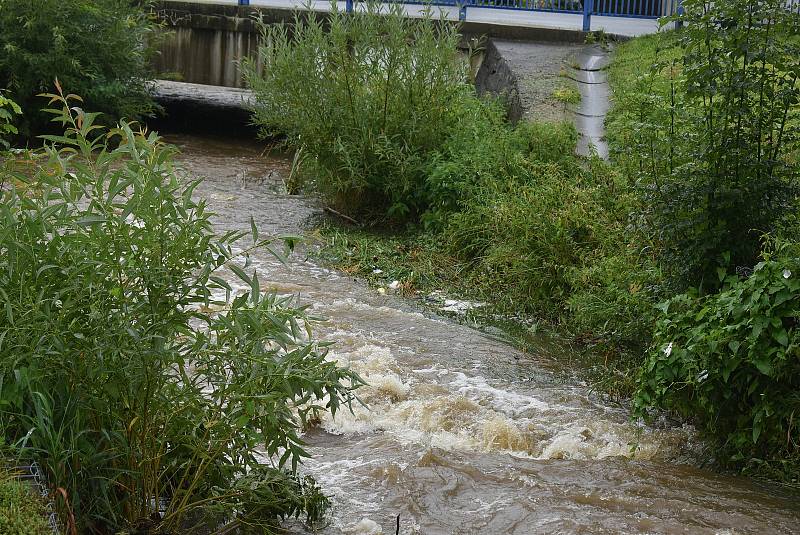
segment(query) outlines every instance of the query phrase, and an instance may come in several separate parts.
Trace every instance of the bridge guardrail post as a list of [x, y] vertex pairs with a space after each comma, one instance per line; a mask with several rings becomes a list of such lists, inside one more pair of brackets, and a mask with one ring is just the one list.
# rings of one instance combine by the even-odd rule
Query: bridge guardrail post
[[[678, 16], [682, 16], [684, 12], [683, 6], [682, 4], [682, 0], [677, 0], [676, 9], [676, 13]], [[683, 27], [683, 21], [681, 20], [677, 20], [675, 24], [675, 29], [679, 29]]]
[[459, 1], [457, 5], [459, 9], [459, 21], [462, 21], [460, 22], [466, 21], [467, 1], [465, 0], [461, 0], [463, 1]]
[[346, 13], [353, 13], [353, 0], [346, 0]]
[[242, 6], [246, 6], [250, 5], [250, 0], [238, 0], [238, 5]]
[[583, 0], [583, 20], [582, 31], [586, 32], [590, 31], [591, 23], [591, 15], [592, 15], [594, 0]]

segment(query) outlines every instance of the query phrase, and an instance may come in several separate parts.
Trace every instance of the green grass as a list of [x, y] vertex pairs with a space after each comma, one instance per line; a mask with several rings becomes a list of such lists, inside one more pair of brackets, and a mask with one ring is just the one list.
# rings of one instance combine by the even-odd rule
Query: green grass
[[463, 298], [479, 298], [482, 294], [463, 280], [464, 267], [459, 261], [442, 250], [438, 241], [429, 233], [410, 231], [398, 233], [384, 233], [341, 226], [331, 223], [325, 223], [316, 229], [315, 236], [323, 245], [316, 254], [321, 261], [346, 273], [364, 278], [372, 286], [377, 288], [386, 287], [394, 281], [401, 282], [396, 293], [409, 297], [428, 294], [437, 290]]
[[[640, 108], [639, 104], [646, 95], [654, 92], [662, 94], [669, 83], [668, 76], [649, 78], [643, 76], [651, 71], [654, 65], [659, 64], [667, 65], [680, 58], [683, 53], [678, 46], [679, 34], [674, 31], [667, 31], [640, 37], [620, 44], [614, 49], [613, 60], [607, 69], [608, 81], [613, 93], [612, 105], [606, 117], [607, 139], [612, 151], [617, 154], [622, 153], [629, 141], [631, 133], [628, 127], [633, 113]], [[663, 87], [649, 87], [651, 82]], [[660, 67], [663, 72], [667, 67]]]
[[31, 486], [16, 479], [11, 473], [0, 473], [0, 532], [4, 535], [51, 535], [52, 531], [49, 524], [46, 506], [43, 500], [36, 494]]
[[553, 91], [553, 96], [556, 100], [565, 104], [579, 104], [581, 100], [581, 95], [575, 87], [565, 85], [557, 88]]

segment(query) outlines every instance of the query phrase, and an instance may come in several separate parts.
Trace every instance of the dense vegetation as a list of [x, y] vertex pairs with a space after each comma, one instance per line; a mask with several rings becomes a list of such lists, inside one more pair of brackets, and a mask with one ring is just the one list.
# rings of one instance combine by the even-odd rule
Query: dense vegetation
[[[262, 65], [250, 60], [243, 63], [246, 79], [256, 93], [255, 120], [266, 134], [283, 133], [304, 159], [305, 178], [337, 208], [352, 215], [379, 218], [386, 215], [398, 221], [416, 218], [428, 208], [425, 166], [433, 152], [459, 124], [472, 101], [465, 63], [459, 60], [457, 28], [448, 24], [436, 25], [429, 17], [423, 25], [403, 15], [402, 4], [383, 9], [377, 3], [367, 2], [364, 10], [350, 15], [335, 9], [325, 21], [318, 14], [297, 14], [291, 29], [283, 25], [263, 25], [258, 57]], [[376, 16], [381, 8], [385, 16]]]
[[[654, 406], [674, 410], [691, 419], [721, 442], [720, 460], [760, 468], [773, 475], [796, 479], [800, 450], [800, 432], [796, 420], [800, 405], [797, 389], [800, 379], [800, 356], [796, 342], [800, 295], [795, 280], [798, 254], [797, 233], [798, 126], [800, 122], [800, 43], [797, 39], [800, 16], [785, 9], [784, 3], [743, 1], [710, 6], [697, 2], [686, 2], [685, 30], [676, 35], [654, 36], [622, 48], [610, 75], [619, 101], [610, 125], [618, 160], [632, 178], [642, 206], [636, 213], [642, 234], [652, 236], [657, 260], [665, 272], [654, 339], [640, 372], [635, 402], [641, 415]], [[633, 73], [644, 65], [651, 66], [644, 75]]]
[[25, 137], [40, 132], [48, 126], [48, 118], [39, 112], [40, 105], [35, 95], [51, 90], [56, 77], [74, 92], [83, 96], [89, 108], [105, 112], [110, 123], [119, 118], [136, 119], [153, 111], [154, 105], [147, 93], [145, 83], [150, 77], [149, 60], [157, 43], [155, 25], [142, 6], [148, 2], [127, 0], [0, 0], [0, 89], [7, 89], [25, 113], [19, 129]]
[[[300, 166], [316, 178], [307, 184], [365, 223], [389, 220], [406, 223], [405, 230], [388, 235], [368, 230], [323, 229], [331, 246], [322, 253], [349, 271], [361, 272], [382, 284], [398, 279], [398, 291], [445, 289], [492, 303], [495, 310], [547, 320], [588, 344], [604, 391], [634, 396], [635, 414], [646, 417], [654, 408], [677, 411], [720, 442], [718, 462], [767, 469], [771, 475], [791, 479], [800, 457], [798, 319], [797, 174], [800, 55], [797, 38], [798, 16], [779, 1], [736, 0], [717, 5], [691, 0], [684, 2], [684, 30], [643, 38], [620, 46], [608, 75], [616, 94], [608, 125], [612, 163], [574, 157], [575, 134], [569, 125], [506, 124], [496, 103], [480, 101], [472, 91], [455, 90], [461, 70], [455, 63], [413, 61], [392, 48], [421, 36], [418, 58], [447, 58], [453, 35], [436, 31], [435, 20], [378, 22], [369, 14], [349, 18], [333, 13], [334, 38], [325, 38], [312, 21], [290, 40], [279, 29], [265, 31], [267, 65], [300, 63], [327, 104], [318, 109], [298, 99], [287, 123], [280, 122], [278, 89], [298, 82], [288, 68], [280, 68], [261, 78], [252, 65], [250, 81], [260, 98], [255, 119], [266, 128], [285, 126], [294, 145], [311, 157]], [[431, 102], [459, 95], [438, 130], [436, 144], [417, 145], [416, 101], [394, 98], [392, 58], [405, 57], [404, 78], [442, 80], [433, 65], [448, 67], [447, 84], [431, 83]], [[321, 110], [347, 109], [352, 72], [367, 81], [358, 95], [357, 111], [328, 122]], [[413, 149], [413, 166], [399, 151], [372, 142], [387, 133], [391, 146]], [[324, 48], [327, 61], [302, 63], [310, 48]], [[324, 151], [342, 151], [347, 160], [327, 161]], [[396, 121], [390, 131], [383, 122], [384, 111]], [[338, 69], [329, 81], [325, 68]], [[373, 212], [362, 209], [367, 197]]]
[[[266, 133], [281, 132], [297, 151], [299, 186], [316, 190], [337, 209], [368, 223], [390, 223], [396, 234], [327, 229], [333, 246], [325, 253], [349, 270], [400, 281], [399, 290], [446, 288], [493, 304], [493, 310], [549, 322], [587, 344], [604, 391], [631, 396], [637, 416], [666, 408], [692, 421], [720, 444], [718, 461], [794, 481], [800, 464], [800, 282], [797, 195], [800, 55], [797, 18], [779, 1], [732, 0], [720, 6], [685, 0], [686, 30], [632, 41], [620, 47], [609, 75], [616, 96], [608, 127], [613, 162], [574, 156], [576, 134], [570, 124], [507, 124], [501, 103], [478, 99], [470, 85], [454, 27], [430, 19], [405, 19], [397, 8], [380, 18], [376, 4], [351, 17], [334, 10], [327, 30], [314, 15], [299, 16], [292, 33], [282, 26], [265, 27], [260, 62], [244, 66], [258, 98], [254, 116]], [[199, 527], [268, 532], [286, 515], [318, 521], [329, 503], [312, 479], [301, 477], [296, 465], [305, 454], [299, 431], [320, 410], [336, 411], [351, 401], [361, 379], [325, 359], [325, 345], [311, 340], [303, 309], [261, 289], [257, 275], [248, 273], [248, 252], [277, 245], [256, 230], [215, 236], [204, 203], [191, 197], [197, 184], [179, 175], [172, 163], [173, 149], [127, 121], [109, 130], [75, 98], [58, 93], [47, 111], [64, 130], [41, 151], [8, 157], [0, 173], [0, 416], [3, 455], [38, 461], [55, 489], [55, 505], [65, 526], [90, 533], [190, 531]], [[0, 88], [0, 150], [19, 125], [26, 135], [44, 126], [31, 99], [57, 77], [113, 118], [146, 114], [151, 105], [143, 92], [151, 24], [134, 3], [118, 0], [31, 3], [0, 0]], [[24, 516], [0, 514], [0, 531], [36, 532], [39, 505], [31, 500]], [[0, 502], [19, 500], [22, 486], [2, 483]]]
[[48, 136], [44, 150], [9, 159], [0, 176], [0, 421], [5, 456], [39, 462], [54, 490], [56, 505], [66, 526], [85, 533], [149, 532], [193, 532], [201, 527], [229, 532], [268, 532], [282, 516], [303, 516], [313, 523], [323, 515], [328, 501], [311, 479], [298, 476], [297, 464], [305, 454], [299, 434], [302, 426], [320, 410], [335, 411], [350, 401], [361, 379], [325, 359], [325, 346], [311, 340], [306, 317], [290, 300], [262, 291], [256, 273], [247, 274], [249, 253], [278, 245], [274, 239], [260, 237], [255, 226], [249, 231], [214, 235], [205, 203], [192, 198], [197, 182], [179, 174], [172, 164], [173, 150], [154, 135], [123, 121], [111, 131], [97, 125], [98, 114], [83, 112], [77, 96], [50, 95], [52, 108], [47, 110], [65, 130], [62, 135]]

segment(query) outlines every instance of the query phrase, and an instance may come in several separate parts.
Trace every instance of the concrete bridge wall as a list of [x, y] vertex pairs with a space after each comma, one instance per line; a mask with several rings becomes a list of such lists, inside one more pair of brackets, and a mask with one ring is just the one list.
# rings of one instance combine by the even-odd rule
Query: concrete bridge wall
[[[259, 18], [268, 23], [293, 22], [293, 11], [289, 8], [225, 5], [188, 2], [178, 2], [161, 0], [154, 7], [156, 14], [171, 32], [161, 47], [160, 55], [155, 59], [155, 66], [162, 78], [170, 78], [193, 83], [241, 88], [243, 84], [237, 63], [241, 58], [255, 54], [258, 38], [258, 29], [254, 19]], [[461, 25], [466, 47], [470, 40], [481, 37], [544, 42], [564, 42], [581, 43], [585, 38], [584, 32], [562, 29], [545, 29], [476, 22], [468, 22]], [[324, 18], [326, 13], [318, 13]]]

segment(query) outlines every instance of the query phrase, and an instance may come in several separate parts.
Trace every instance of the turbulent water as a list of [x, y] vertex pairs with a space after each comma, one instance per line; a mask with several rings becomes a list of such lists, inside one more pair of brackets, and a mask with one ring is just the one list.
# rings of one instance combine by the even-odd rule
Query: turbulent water
[[[401, 534], [670, 533], [800, 533], [800, 504], [796, 497], [742, 478], [716, 474], [693, 463], [701, 447], [690, 428], [664, 424], [659, 428], [636, 426], [624, 410], [601, 402], [549, 355], [523, 353], [474, 329], [420, 310], [401, 298], [381, 294], [346, 275], [320, 267], [300, 253], [286, 267], [265, 254], [254, 258], [262, 283], [312, 306], [312, 313], [328, 318], [314, 330], [318, 338], [336, 341], [331, 357], [359, 372], [369, 385], [359, 392], [367, 406], [327, 418], [305, 436], [312, 458], [303, 465], [333, 498], [333, 515], [323, 533], [395, 533], [398, 514]], [[282, 179], [288, 174], [289, 161], [264, 156], [261, 146], [180, 135], [167, 138], [183, 150], [180, 160], [189, 172], [207, 179], [196, 192], [208, 199], [218, 229], [248, 229], [251, 215], [263, 233], [298, 233], [318, 208], [310, 199], [283, 194]]]

